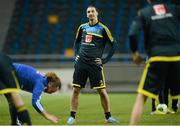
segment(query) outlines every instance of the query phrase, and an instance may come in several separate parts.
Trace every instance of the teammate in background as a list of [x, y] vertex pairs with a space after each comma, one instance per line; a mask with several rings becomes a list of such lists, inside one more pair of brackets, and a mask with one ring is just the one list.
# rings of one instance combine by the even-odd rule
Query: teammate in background
[[144, 70], [138, 89], [138, 93], [131, 116], [130, 125], [134, 125], [138, 124], [139, 120], [140, 120], [147, 97], [150, 97], [158, 100], [158, 96], [160, 89], [163, 89], [167, 83], [166, 84], [166, 80], [170, 74], [175, 83], [171, 83], [172, 88], [172, 98], [177, 99], [180, 95], [180, 77], [179, 79], [180, 73], [180, 42], [178, 25], [180, 18], [180, 7], [164, 2], [160, 0], [147, 0], [149, 5], [141, 10], [138, 15], [134, 20], [130, 29], [130, 46], [133, 53], [133, 59], [136, 64], [140, 66], [142, 59], [137, 50], [138, 45], [138, 41], [136, 37], [139, 33], [140, 29], [144, 31], [144, 41], [147, 54], [150, 57], [148, 61], [146, 62]]
[[[25, 91], [32, 93], [32, 104], [36, 111], [40, 113], [44, 118], [52, 122], [53, 123], [58, 123], [58, 117], [48, 113], [43, 107], [40, 102], [42, 93], [44, 92], [50, 94], [55, 92], [60, 89], [61, 89], [61, 82], [57, 75], [55, 73], [51, 72], [49, 72], [44, 75], [42, 74], [34, 68], [28, 65], [22, 64], [13, 63], [13, 67], [16, 73], [18, 81], [19, 79], [19, 83], [20, 87], [19, 88]], [[12, 103], [9, 97], [10, 96], [6, 96], [7, 100], [8, 98], [9, 104], [10, 113], [11, 115], [12, 125], [17, 125], [18, 121], [16, 120], [20, 118], [18, 114], [17, 116], [17, 112], [14, 105], [10, 103]]]
[[167, 104], [165, 105], [169, 108], [166, 110], [168, 110], [167, 112], [161, 111], [164, 109], [162, 108], [158, 108], [161, 110], [156, 109], [157, 107], [156, 102], [155, 104], [155, 99], [152, 99], [152, 111], [151, 113], [152, 115], [157, 114], [165, 114], [169, 113], [173, 114], [177, 112], [178, 108], [178, 99], [172, 99], [172, 102], [170, 107], [168, 107], [169, 105], [168, 106], [169, 100], [168, 101], [169, 97], [169, 94], [172, 95], [171, 92], [171, 84], [176, 82], [173, 82], [173, 79], [170, 78], [172, 78], [170, 74], [170, 77], [168, 77], [166, 82], [167, 84], [165, 86], [164, 90], [162, 90], [159, 94], [159, 105], [162, 104]]
[[[175, 114], [177, 112], [179, 104], [178, 106], [178, 99], [172, 99], [171, 108], [171, 109], [168, 108], [167, 112], [163, 112], [162, 109], [164, 108], [161, 108], [161, 111], [156, 109], [157, 107], [155, 101], [155, 99], [152, 99], [152, 110], [151, 115], [158, 114], [168, 114], [166, 113]], [[167, 108], [168, 106], [168, 96], [167, 98], [165, 97], [166, 99], [164, 100], [167, 100], [165, 103], [162, 104], [166, 104]]]
[[18, 114], [19, 119], [22, 123], [23, 124], [27, 125], [31, 125], [31, 122], [29, 114], [19, 93], [20, 91], [19, 83], [17, 77], [16, 78], [16, 73], [13, 68], [11, 59], [7, 56], [1, 53], [0, 54], [0, 77], [1, 75], [0, 82], [0, 94], [4, 94], [4, 95], [9, 97], [8, 102], [10, 102], [14, 107], [14, 111], [15, 109], [17, 116]]
[[[87, 9], [87, 17], [89, 20], [89, 22], [81, 25], [78, 29], [74, 45], [76, 59], [75, 60], [75, 65], [74, 67], [75, 69], [73, 77], [73, 93], [71, 98], [70, 109], [70, 116], [67, 121], [68, 124], [74, 124], [75, 122], [75, 117], [77, 110], [79, 102], [79, 95], [82, 87], [83, 88], [84, 88], [86, 84], [87, 78], [89, 78], [91, 86], [91, 88], [95, 89], [99, 93], [101, 101], [101, 105], [102, 105], [104, 111], [105, 117], [107, 123], [117, 123], [118, 121], [114, 118], [111, 116], [110, 109], [110, 103], [108, 93], [107, 95], [105, 80], [103, 72], [103, 64], [104, 64], [110, 60], [110, 59], [113, 55], [115, 50], [116, 44], [108, 28], [100, 22], [98, 20], [98, 13], [96, 7], [90, 5]], [[111, 46], [110, 50], [108, 54], [105, 58], [102, 58], [103, 52], [106, 44], [108, 44], [108, 42]]]
[[[169, 92], [171, 95], [171, 83], [175, 83], [172, 78], [171, 75], [166, 79], [166, 83], [167, 83], [163, 89], [159, 91], [158, 97], [159, 103], [156, 103], [158, 102], [154, 100], [156, 99], [152, 99], [152, 108], [151, 115], [158, 114], [165, 114], [169, 113], [173, 114], [177, 112], [178, 106], [178, 99], [172, 99], [171, 110], [170, 107], [168, 109], [168, 105], [169, 101], [168, 103]], [[160, 105], [162, 105], [165, 104], [167, 108], [167, 111], [165, 112], [162, 107], [159, 107], [160, 110], [159, 110], [156, 108]], [[146, 62], [149, 58], [148, 55], [147, 57], [146, 55]]]

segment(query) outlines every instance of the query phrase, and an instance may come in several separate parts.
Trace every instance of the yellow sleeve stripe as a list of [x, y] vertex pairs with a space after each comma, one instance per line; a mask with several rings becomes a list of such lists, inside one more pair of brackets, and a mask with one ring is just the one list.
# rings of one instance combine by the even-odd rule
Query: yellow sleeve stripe
[[81, 27], [80, 25], [76, 33], [76, 37], [75, 38], [77, 39], [79, 32], [79, 31]]
[[97, 36], [101, 38], [103, 38], [103, 36], [95, 33], [88, 32], [87, 34]]
[[105, 30], [111, 42], [113, 42], [113, 40], [114, 40], [110, 31], [107, 27], [100, 22], [99, 23]]
[[79, 34], [79, 31], [81, 27], [87, 24], [88, 23], [83, 23], [85, 24], [80, 25], [76, 33], [76, 38], [75, 36], [76, 40]]

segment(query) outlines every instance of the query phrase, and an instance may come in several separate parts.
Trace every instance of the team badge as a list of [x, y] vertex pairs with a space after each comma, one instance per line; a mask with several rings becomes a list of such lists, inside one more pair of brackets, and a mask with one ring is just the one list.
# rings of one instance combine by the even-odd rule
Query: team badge
[[92, 42], [92, 35], [86, 35], [85, 38], [85, 42]]
[[164, 5], [162, 4], [157, 5], [153, 6], [153, 10], [154, 9], [156, 15], [162, 15], [166, 14], [166, 9]]

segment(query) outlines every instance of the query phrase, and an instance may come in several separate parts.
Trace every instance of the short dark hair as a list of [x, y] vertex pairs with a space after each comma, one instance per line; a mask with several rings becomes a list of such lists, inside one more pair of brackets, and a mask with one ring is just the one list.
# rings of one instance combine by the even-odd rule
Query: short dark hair
[[98, 10], [95, 5], [91, 5], [93, 4], [90, 5], [86, 8], [91, 8], [89, 7], [95, 8], [98, 13]]

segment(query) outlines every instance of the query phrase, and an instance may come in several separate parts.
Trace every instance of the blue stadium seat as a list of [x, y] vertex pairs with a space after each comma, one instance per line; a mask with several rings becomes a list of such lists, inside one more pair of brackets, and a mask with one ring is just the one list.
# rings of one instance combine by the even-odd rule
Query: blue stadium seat
[[[126, 2], [123, 0], [100, 0], [96, 1], [86, 0], [74, 0], [70, 1], [64, 0], [16, 0], [15, 6], [7, 35], [3, 49], [3, 51], [9, 54], [59, 54], [63, 55], [68, 47], [72, 49], [77, 27], [81, 24], [87, 21], [86, 14], [86, 9], [88, 5], [93, 4], [100, 10], [100, 20], [105, 24], [106, 24], [118, 42], [118, 51], [115, 53], [129, 53], [128, 36], [128, 29], [131, 22], [136, 12], [140, 5], [135, 1], [132, 6], [133, 0], [126, 0]], [[56, 14], [58, 22], [54, 24], [48, 23], [48, 16]]]

